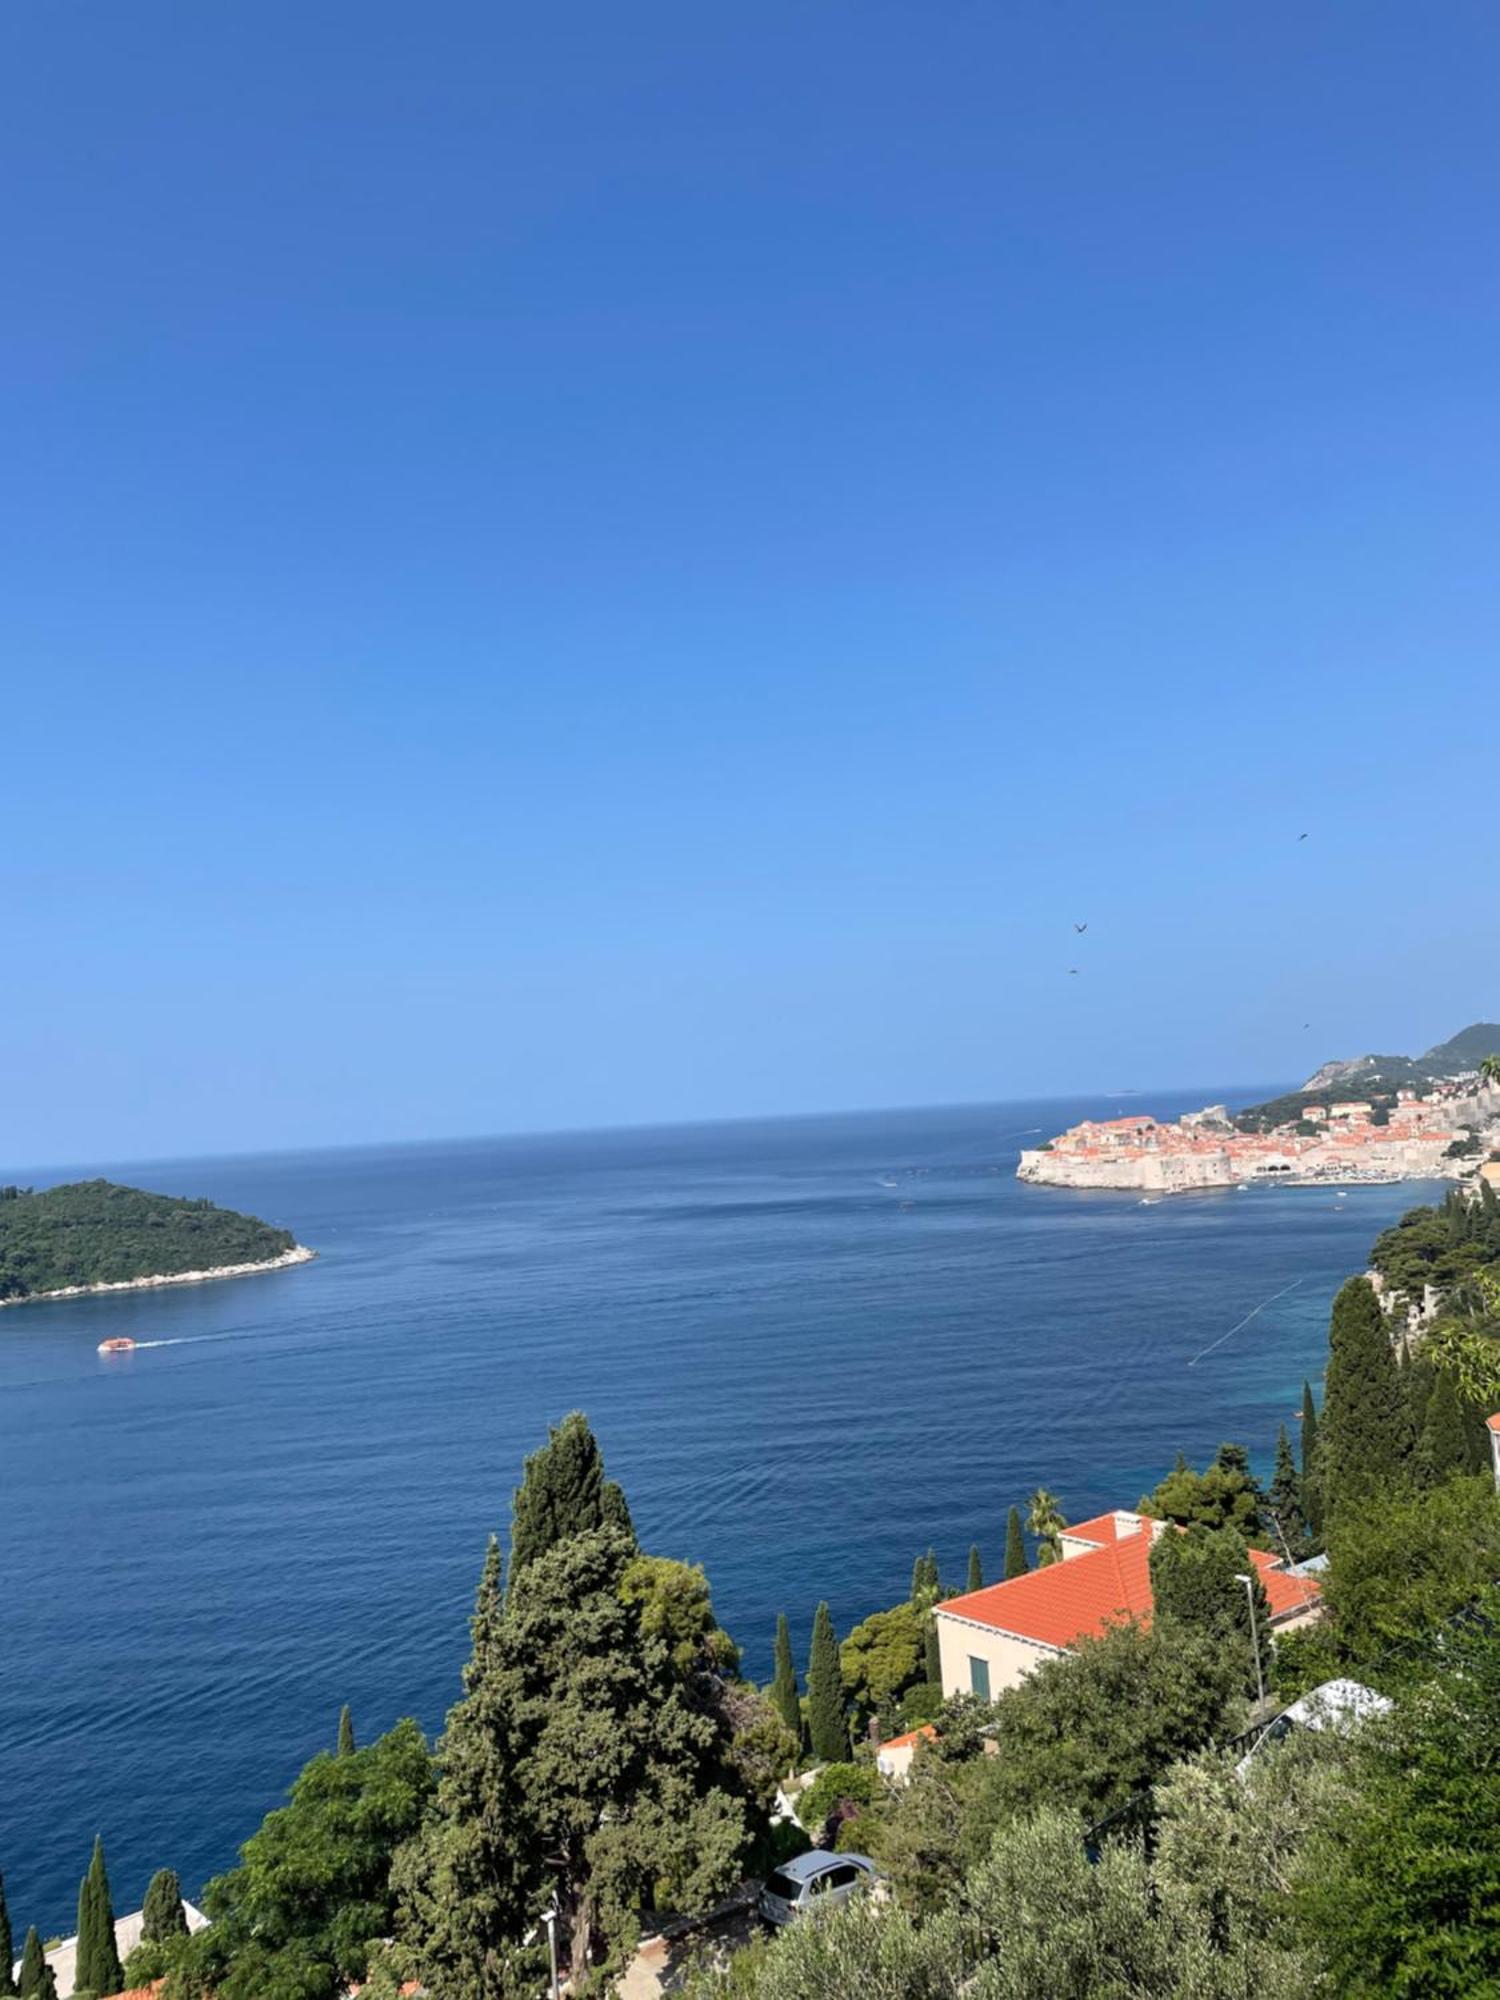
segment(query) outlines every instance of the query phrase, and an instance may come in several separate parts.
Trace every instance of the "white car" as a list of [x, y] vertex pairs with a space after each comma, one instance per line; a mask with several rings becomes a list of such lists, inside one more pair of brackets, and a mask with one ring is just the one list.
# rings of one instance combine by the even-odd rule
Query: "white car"
[[774, 1925], [784, 1925], [806, 1912], [831, 1909], [873, 1886], [878, 1878], [874, 1863], [868, 1858], [857, 1854], [810, 1850], [781, 1865], [763, 1883], [757, 1903], [762, 1918]]
[[1296, 1701], [1273, 1720], [1234, 1769], [1243, 1781], [1254, 1758], [1266, 1743], [1283, 1740], [1293, 1729], [1336, 1730], [1343, 1735], [1372, 1717], [1389, 1713], [1394, 1705], [1388, 1698], [1349, 1678], [1338, 1678], [1320, 1685]]

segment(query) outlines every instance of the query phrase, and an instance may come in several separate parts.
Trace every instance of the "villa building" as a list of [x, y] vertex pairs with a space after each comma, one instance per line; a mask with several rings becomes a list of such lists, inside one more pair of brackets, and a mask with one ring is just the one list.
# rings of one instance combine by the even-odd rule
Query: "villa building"
[[[1017, 1684], [1043, 1660], [1066, 1653], [1083, 1638], [1101, 1636], [1111, 1624], [1129, 1619], [1149, 1624], [1153, 1609], [1149, 1559], [1152, 1543], [1169, 1525], [1121, 1509], [1066, 1528], [1061, 1538], [1062, 1561], [938, 1604], [934, 1614], [939, 1640], [942, 1686], [945, 1697], [970, 1692], [986, 1700]], [[1274, 1631], [1309, 1623], [1319, 1614], [1318, 1582], [1262, 1550], [1248, 1551], [1265, 1592]]]

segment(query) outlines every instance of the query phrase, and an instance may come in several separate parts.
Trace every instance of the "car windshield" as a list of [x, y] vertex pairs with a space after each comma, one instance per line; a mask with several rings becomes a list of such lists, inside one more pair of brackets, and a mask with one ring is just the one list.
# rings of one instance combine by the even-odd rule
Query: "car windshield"
[[795, 1902], [799, 1896], [802, 1884], [778, 1869], [766, 1879], [765, 1890], [772, 1895], [790, 1902]]

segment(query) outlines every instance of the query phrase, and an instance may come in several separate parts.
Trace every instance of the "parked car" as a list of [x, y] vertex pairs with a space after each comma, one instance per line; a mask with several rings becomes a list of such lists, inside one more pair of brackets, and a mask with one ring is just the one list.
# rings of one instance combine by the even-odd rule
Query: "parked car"
[[833, 1908], [873, 1886], [878, 1878], [874, 1863], [863, 1855], [816, 1850], [810, 1850], [784, 1863], [765, 1879], [758, 1897], [758, 1907], [763, 1919], [774, 1925], [785, 1925], [802, 1914]]
[[1388, 1698], [1349, 1678], [1336, 1678], [1314, 1688], [1275, 1717], [1236, 1765], [1236, 1775], [1244, 1781], [1258, 1752], [1266, 1745], [1279, 1742], [1295, 1730], [1334, 1730], [1345, 1735], [1369, 1718], [1389, 1713], [1393, 1705]]

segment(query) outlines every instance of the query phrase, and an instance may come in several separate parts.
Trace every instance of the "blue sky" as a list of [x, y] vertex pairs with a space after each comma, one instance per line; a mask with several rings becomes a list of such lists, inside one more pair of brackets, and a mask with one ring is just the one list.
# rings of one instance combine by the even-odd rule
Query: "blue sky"
[[1420, 1046], [1500, 1007], [1500, 931], [1493, 914], [1500, 157], [1492, 136], [1500, 20], [1484, 5], [831, 4], [542, 8], [26, 0], [0, 23], [0, 175], [8, 188], [0, 500], [0, 895], [5, 913], [0, 1155], [22, 1163], [1294, 1076], [1328, 1054]]

